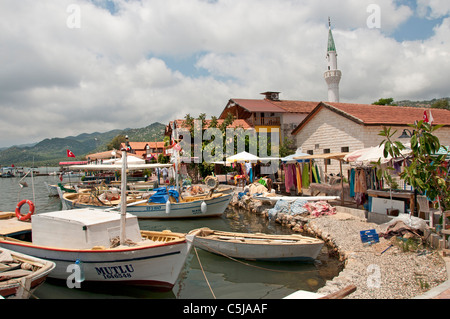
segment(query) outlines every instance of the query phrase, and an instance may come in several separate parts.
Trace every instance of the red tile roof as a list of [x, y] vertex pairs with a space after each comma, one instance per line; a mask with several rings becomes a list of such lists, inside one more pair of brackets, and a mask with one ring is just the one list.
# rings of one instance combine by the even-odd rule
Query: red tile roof
[[[165, 142], [129, 142], [130, 145], [132, 149], [137, 150], [145, 150], [145, 146], [148, 145], [149, 145], [150, 148], [163, 148], [165, 144]], [[125, 147], [125, 143], [121, 143], [121, 148]]]
[[230, 101], [232, 101], [237, 104], [244, 108], [250, 112], [265, 112], [282, 113], [287, 112], [282, 108], [280, 107], [275, 105], [272, 101], [265, 99], [264, 100], [258, 99], [260, 100], [252, 99], [233, 99]]
[[[109, 150], [107, 151], [96, 153], [94, 153], [86, 155], [86, 158], [89, 158], [90, 160], [109, 159], [113, 157], [113, 155], [111, 154], [113, 151], [113, 150]], [[115, 151], [116, 153], [116, 157], [121, 157], [121, 155], [122, 155], [120, 151], [114, 150]]]
[[392, 106], [386, 106], [362, 104], [322, 102], [314, 108], [314, 109], [297, 127], [292, 133], [293, 135], [297, 134], [303, 126], [323, 108], [326, 108], [359, 124], [364, 125], [378, 125], [401, 126], [405, 126], [409, 124], [413, 124], [416, 120], [422, 120], [426, 110], [428, 117], [431, 110], [433, 118], [433, 124], [442, 124], [450, 127], [450, 111], [443, 109], [410, 107]]
[[232, 107], [233, 103], [237, 105], [251, 113], [254, 112], [260, 112], [283, 113], [310, 113], [320, 102], [306, 101], [280, 100], [257, 99], [231, 99], [219, 118], [225, 118], [227, 109]]

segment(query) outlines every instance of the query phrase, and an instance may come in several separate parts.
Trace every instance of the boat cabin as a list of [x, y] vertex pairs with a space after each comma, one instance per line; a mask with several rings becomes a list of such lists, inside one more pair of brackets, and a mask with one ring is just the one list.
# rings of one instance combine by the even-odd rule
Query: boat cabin
[[[96, 246], [110, 247], [112, 240], [116, 237], [120, 236], [120, 214], [116, 212], [111, 212], [97, 209], [88, 208], [84, 209], [66, 210], [37, 214], [32, 216], [32, 239], [34, 245], [56, 247], [68, 249], [91, 249]], [[142, 240], [137, 217], [127, 213], [126, 218], [126, 234], [128, 239], [134, 242], [139, 242]]]

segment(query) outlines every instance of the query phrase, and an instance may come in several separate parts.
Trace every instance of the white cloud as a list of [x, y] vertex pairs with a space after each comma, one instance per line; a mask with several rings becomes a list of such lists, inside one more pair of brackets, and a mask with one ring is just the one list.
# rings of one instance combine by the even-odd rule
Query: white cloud
[[417, 11], [419, 16], [434, 19], [446, 16], [450, 14], [450, 2], [447, 0], [417, 0]]
[[[381, 97], [400, 99], [430, 98], [449, 95], [444, 83], [450, 71], [449, 54], [449, 18], [436, 27], [434, 36], [426, 40], [398, 43], [389, 35], [413, 15], [412, 9], [393, 0], [376, 0], [381, 10], [381, 29], [368, 29], [367, 24], [367, 7], [374, 0], [220, 0], [216, 1], [190, 0], [95, 1], [81, 0], [3, 0], [0, 5], [3, 17], [0, 21], [1, 50], [0, 87], [0, 146], [38, 141], [44, 138], [129, 127], [143, 127], [156, 121], [165, 122], [189, 113], [195, 117], [200, 113], [219, 116], [229, 98], [260, 98], [259, 93], [269, 90], [281, 91], [283, 99], [326, 100], [327, 92], [323, 74], [326, 68], [327, 18], [331, 18], [340, 67], [343, 73], [341, 84], [342, 101], [370, 103]], [[168, 57], [174, 60], [195, 61], [192, 67], [202, 70], [197, 77], [173, 68], [164, 59]], [[444, 16], [448, 9], [447, 2], [433, 1], [419, 1], [418, 8], [430, 8], [427, 14]], [[67, 7], [74, 3], [80, 7], [80, 28], [69, 28]], [[115, 8], [113, 14], [106, 9], [112, 2]]]

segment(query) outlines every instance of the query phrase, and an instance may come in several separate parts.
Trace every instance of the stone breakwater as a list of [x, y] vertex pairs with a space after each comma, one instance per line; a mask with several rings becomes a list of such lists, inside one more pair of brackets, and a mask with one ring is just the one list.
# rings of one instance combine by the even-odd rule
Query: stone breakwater
[[405, 252], [399, 245], [393, 245], [392, 241], [380, 237], [379, 243], [370, 245], [361, 243], [360, 230], [375, 229], [378, 234], [386, 230], [384, 226], [368, 222], [364, 219], [341, 211], [337, 206], [337, 213], [313, 218], [308, 213], [295, 215], [287, 213], [279, 213], [274, 216], [268, 213], [269, 209], [273, 208], [274, 202], [257, 200], [245, 195], [240, 199], [236, 196], [231, 200], [231, 205], [259, 214], [264, 218], [271, 218], [295, 232], [303, 232], [322, 239], [332, 253], [336, 253], [345, 266], [338, 276], [326, 282], [325, 286], [319, 289], [317, 293], [326, 295], [337, 291], [351, 284], [356, 286], [357, 290], [346, 298], [351, 299], [410, 299], [421, 295], [444, 282], [448, 279], [445, 262], [438, 252], [430, 250], [410, 251]]

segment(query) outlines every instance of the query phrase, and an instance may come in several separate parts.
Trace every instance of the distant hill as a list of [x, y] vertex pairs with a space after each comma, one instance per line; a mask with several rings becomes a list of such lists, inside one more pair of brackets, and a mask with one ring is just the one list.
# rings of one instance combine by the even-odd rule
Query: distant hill
[[450, 97], [446, 97], [448, 98], [432, 99], [433, 100], [414, 101], [407, 100], [397, 101], [393, 102], [399, 106], [404, 106], [419, 107], [423, 107], [428, 108], [432, 106], [435, 103], [439, 101], [444, 99], [450, 102]]
[[76, 159], [83, 160], [85, 155], [96, 152], [107, 150], [106, 146], [112, 139], [118, 135], [128, 135], [130, 141], [163, 141], [164, 135], [165, 125], [156, 122], [146, 127], [135, 129], [113, 130], [103, 133], [96, 132], [92, 133], [84, 133], [77, 136], [70, 136], [63, 138], [57, 138], [45, 139], [36, 144], [29, 146], [15, 146], [0, 150], [0, 166], [9, 166], [13, 164], [17, 167], [20, 166], [37, 166], [58, 166], [59, 161], [64, 161], [73, 160], [73, 158], [68, 158], [65, 151], [69, 149], [76, 155]]

